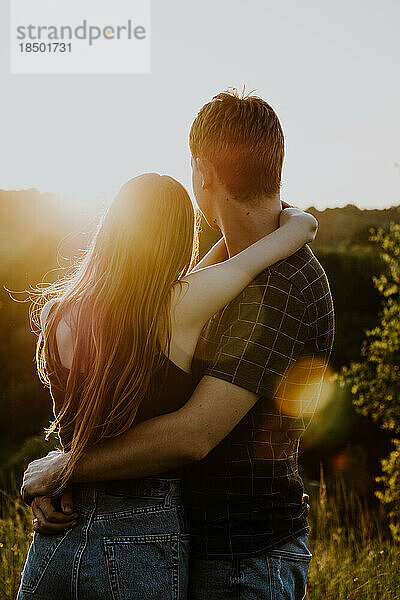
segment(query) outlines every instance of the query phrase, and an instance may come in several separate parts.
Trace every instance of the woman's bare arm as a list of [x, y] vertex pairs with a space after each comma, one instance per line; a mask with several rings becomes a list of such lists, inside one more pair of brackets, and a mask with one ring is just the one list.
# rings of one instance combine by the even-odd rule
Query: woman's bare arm
[[315, 238], [318, 224], [315, 218], [309, 214], [294, 208], [288, 208], [281, 212], [281, 226], [276, 230], [258, 241], [236, 255], [220, 263], [196, 269], [181, 280], [188, 285], [176, 286], [174, 302], [175, 314], [175, 329], [184, 330], [199, 330], [207, 321], [214, 314], [233, 299], [265, 268], [290, 255]]

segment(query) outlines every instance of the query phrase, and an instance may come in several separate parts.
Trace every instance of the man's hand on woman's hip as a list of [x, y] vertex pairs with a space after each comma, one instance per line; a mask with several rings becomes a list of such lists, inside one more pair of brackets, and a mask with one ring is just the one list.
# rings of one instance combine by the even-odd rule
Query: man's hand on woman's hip
[[[77, 524], [78, 514], [74, 512], [73, 508], [72, 489], [68, 487], [63, 493], [59, 500], [53, 497], [42, 496], [38, 496], [34, 498], [31, 505], [33, 516], [33, 528], [36, 532], [48, 535], [52, 534], [56, 535]], [[60, 509], [55, 505], [60, 504]]]

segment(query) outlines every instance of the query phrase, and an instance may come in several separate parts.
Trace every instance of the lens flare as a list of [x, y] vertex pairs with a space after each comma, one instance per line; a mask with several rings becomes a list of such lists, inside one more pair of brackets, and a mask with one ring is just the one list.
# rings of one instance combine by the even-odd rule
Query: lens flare
[[334, 384], [331, 370], [325, 367], [325, 364], [322, 359], [314, 357], [305, 357], [298, 360], [291, 370], [286, 381], [279, 392], [275, 399], [275, 404], [281, 414], [295, 418], [311, 418], [315, 413], [319, 413], [329, 404], [334, 392]]

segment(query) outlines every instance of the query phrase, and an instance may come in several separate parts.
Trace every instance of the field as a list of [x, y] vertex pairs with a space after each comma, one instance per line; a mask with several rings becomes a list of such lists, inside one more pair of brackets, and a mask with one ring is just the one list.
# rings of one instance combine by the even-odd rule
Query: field
[[400, 545], [394, 543], [387, 529], [385, 515], [382, 508], [371, 511], [362, 499], [347, 491], [342, 482], [338, 481], [332, 495], [327, 495], [325, 487], [322, 483], [319, 500], [312, 509], [311, 520], [310, 549], [313, 555], [310, 567], [307, 591], [307, 600], [393, 600], [400, 598]]
[[[311, 516], [312, 531], [310, 537], [310, 548], [313, 555], [309, 574], [307, 600], [393, 600], [400, 599], [400, 546], [393, 543], [386, 529], [384, 512], [380, 509], [371, 511], [362, 500], [346, 490], [342, 482], [338, 481], [331, 494], [327, 494], [324, 482], [322, 481], [319, 498], [313, 505]], [[15, 600], [20, 575], [28, 548], [31, 534], [31, 523], [30, 512], [18, 498], [17, 493], [12, 496], [2, 494], [2, 518], [0, 522], [0, 600]]]

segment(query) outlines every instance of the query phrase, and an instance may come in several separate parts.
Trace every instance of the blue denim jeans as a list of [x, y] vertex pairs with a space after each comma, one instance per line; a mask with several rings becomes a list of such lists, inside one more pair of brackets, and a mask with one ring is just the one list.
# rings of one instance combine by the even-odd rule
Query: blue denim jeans
[[312, 556], [307, 547], [308, 534], [304, 534], [295, 540], [284, 544], [278, 549], [249, 558], [230, 560], [205, 560], [193, 557], [190, 562], [189, 587], [189, 600], [302, 600], [305, 596], [307, 575], [310, 561]]
[[22, 575], [18, 600], [186, 600], [188, 583], [189, 539], [184, 511], [181, 501], [179, 480], [150, 478], [146, 480], [75, 486], [74, 493], [75, 506], [80, 515], [78, 525], [59, 535], [35, 534]]

